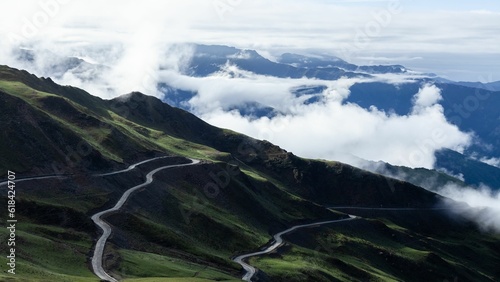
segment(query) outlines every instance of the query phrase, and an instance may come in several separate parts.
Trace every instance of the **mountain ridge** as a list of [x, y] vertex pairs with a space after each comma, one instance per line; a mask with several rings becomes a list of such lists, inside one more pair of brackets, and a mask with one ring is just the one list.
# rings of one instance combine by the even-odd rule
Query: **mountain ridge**
[[[236, 254], [258, 248], [268, 243], [270, 235], [297, 224], [345, 217], [344, 211], [327, 209], [332, 205], [338, 205], [429, 208], [440, 204], [443, 198], [414, 185], [361, 170], [343, 163], [303, 159], [266, 141], [261, 141], [227, 130], [213, 127], [188, 112], [164, 104], [161, 100], [136, 92], [111, 100], [102, 100], [76, 88], [53, 85], [48, 79], [40, 79], [20, 71], [0, 66], [0, 105], [1, 109], [0, 130], [9, 133], [9, 138], [1, 137], [2, 154], [10, 154], [11, 158], [0, 158], [0, 169], [15, 169], [18, 175], [54, 172], [53, 160], [60, 163], [59, 172], [64, 171], [68, 178], [25, 181], [17, 185], [24, 192], [18, 203], [21, 225], [18, 237], [26, 244], [18, 255], [19, 264], [29, 270], [15, 279], [63, 281], [95, 281], [93, 274], [87, 266], [94, 240], [100, 234], [90, 221], [90, 216], [113, 205], [126, 189], [142, 183], [145, 176], [154, 168], [183, 162], [184, 158], [165, 158], [146, 163], [127, 173], [98, 177], [92, 175], [125, 168], [131, 163], [158, 156], [179, 156], [203, 159], [203, 164], [158, 172], [153, 183], [133, 196], [120, 212], [105, 218], [114, 228], [105, 253], [105, 265], [115, 277], [130, 279], [141, 277], [198, 277], [213, 281], [233, 281], [239, 279], [240, 267], [230, 260]], [[492, 282], [496, 274], [491, 266], [500, 255], [495, 233], [482, 233], [469, 221], [459, 216], [452, 217], [444, 211], [415, 211], [408, 217], [393, 212], [361, 213], [363, 224], [320, 229], [324, 237], [308, 236], [298, 240], [295, 236], [275, 258], [256, 258], [253, 262], [262, 272], [261, 279], [269, 281], [338, 280], [410, 277], [404, 269], [394, 269], [386, 262], [368, 254], [383, 252], [399, 264], [411, 264], [417, 269], [427, 269], [437, 261], [450, 261], [445, 268], [438, 268], [428, 275], [436, 280], [450, 278], [449, 270], [461, 278]], [[377, 239], [372, 242], [362, 239], [361, 233], [368, 231]], [[468, 241], [458, 244], [448, 241], [450, 237]], [[334, 251], [326, 252], [309, 245], [323, 246]], [[362, 262], [358, 259], [360, 252], [371, 258]], [[342, 238], [325, 242], [323, 238], [329, 238], [342, 234]], [[467, 256], [460, 251], [465, 243], [469, 251]], [[48, 262], [41, 259], [48, 256], [57, 258]], [[478, 263], [482, 257], [493, 263]], [[47, 243], [57, 248], [46, 248]]]

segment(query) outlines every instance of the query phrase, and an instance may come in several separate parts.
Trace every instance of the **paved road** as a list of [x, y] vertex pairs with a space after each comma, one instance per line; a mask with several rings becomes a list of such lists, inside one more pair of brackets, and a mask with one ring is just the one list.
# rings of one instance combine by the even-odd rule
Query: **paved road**
[[158, 157], [150, 159], [134, 164], [130, 165], [128, 168], [123, 170], [117, 171], [101, 174], [96, 174], [93, 176], [108, 176], [117, 174], [130, 171], [134, 169], [139, 165], [149, 162], [159, 159], [166, 158], [168, 158], [168, 156], [161, 156], [163, 157]]
[[[166, 158], [170, 157], [168, 156], [164, 156], [162, 157], [158, 157], [150, 159], [134, 164], [123, 170], [111, 172], [110, 173], [98, 174], [94, 174], [93, 176], [97, 177], [113, 175], [121, 173], [130, 171], [134, 169], [139, 165], [159, 159]], [[16, 183], [24, 181], [48, 179], [59, 178], [65, 179], [69, 175], [43, 175], [45, 176], [40, 176], [21, 178], [17, 178], [15, 181]], [[3, 181], [5, 182], [0, 182], [0, 187], [8, 184], [8, 181]]]
[[246, 272], [242, 279], [242, 280], [247, 281], [251, 281], [257, 270], [252, 266], [243, 261], [250, 257], [257, 256], [270, 253], [280, 247], [283, 243], [282, 235], [289, 233], [298, 229], [310, 227], [316, 227], [327, 224], [353, 220], [358, 217], [349, 214], [349, 218], [344, 219], [327, 221], [319, 222], [308, 224], [294, 226], [284, 231], [278, 233], [273, 236], [274, 240], [274, 243], [265, 249], [261, 251], [245, 254], [237, 257], [232, 260], [241, 265]]
[[[134, 169], [139, 165], [159, 159], [165, 158], [169, 158], [169, 156], [165, 156], [161, 157], [158, 157], [150, 159], [134, 164], [123, 170], [111, 172], [109, 173], [99, 174], [95, 174], [92, 176], [99, 177], [113, 175], [121, 173], [130, 171]], [[59, 178], [64, 179], [68, 177], [68, 175], [42, 175], [44, 176], [40, 176], [21, 178], [17, 178], [15, 181], [16, 183], [25, 181], [36, 180], [48, 179]], [[0, 182], [0, 187], [8, 184], [8, 181], [3, 181], [5, 182]]]
[[[48, 175], [44, 176], [40, 176], [23, 178], [16, 178], [15, 183], [32, 180], [38, 180], [55, 178], [59, 178], [63, 179], [67, 178], [67, 175]], [[0, 182], [0, 187], [6, 185], [7, 185], [8, 181], [3, 181], [5, 182]]]
[[[116, 282], [118, 281], [104, 271], [102, 262], [104, 249], [106, 242], [110, 235], [112, 230], [108, 223], [102, 220], [101, 217], [110, 213], [118, 211], [125, 203], [133, 192], [153, 182], [153, 175], [160, 170], [177, 167], [187, 166], [197, 164], [200, 162], [199, 160], [191, 159], [191, 163], [165, 166], [156, 169], [147, 174], [145, 183], [138, 185], [127, 190], [122, 196], [113, 208], [103, 211], [93, 215], [92, 218], [95, 224], [99, 226], [103, 231], [103, 232], [96, 245], [92, 259], [92, 267], [96, 275], [101, 279], [112, 282]], [[169, 157], [167, 156], [163, 156], [150, 159], [134, 164], [123, 170], [101, 174], [96, 174], [92, 176], [99, 177], [113, 175], [133, 170], [139, 165], [152, 161]], [[15, 180], [16, 183], [24, 181], [58, 178], [67, 178], [67, 175], [47, 175], [43, 176], [29, 177]], [[8, 184], [8, 180], [0, 183], [0, 187]]]
[[125, 203], [133, 192], [153, 182], [153, 175], [162, 170], [170, 168], [194, 165], [199, 163], [199, 160], [191, 159], [192, 163], [172, 165], [160, 167], [148, 173], [146, 177], [146, 181], [142, 184], [133, 187], [124, 192], [124, 193], [115, 206], [107, 210], [96, 213], [91, 218], [97, 226], [99, 226], [103, 231], [103, 233], [97, 242], [94, 250], [94, 254], [92, 258], [92, 267], [95, 273], [100, 279], [112, 282], [117, 282], [117, 280], [109, 275], [103, 268], [103, 256], [105, 245], [112, 231], [111, 226], [104, 221], [102, 217], [119, 210]]
[[360, 207], [346, 206], [343, 206], [339, 207], [326, 207], [329, 209], [347, 209], [366, 210], [373, 210], [392, 211], [418, 211], [437, 210], [448, 210], [451, 208], [443, 208], [445, 207], [439, 208], [386, 208], [380, 207], [382, 208], [368, 207]]

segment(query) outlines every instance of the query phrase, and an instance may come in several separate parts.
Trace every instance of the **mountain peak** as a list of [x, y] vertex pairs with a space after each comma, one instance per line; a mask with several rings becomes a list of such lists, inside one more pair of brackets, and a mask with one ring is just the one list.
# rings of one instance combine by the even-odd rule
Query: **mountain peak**
[[151, 99], [151, 98], [155, 99], [155, 97], [147, 95], [141, 92], [137, 91], [132, 91], [132, 92], [125, 94], [119, 96], [111, 100], [118, 100], [122, 102], [128, 102], [134, 100], [142, 100]]

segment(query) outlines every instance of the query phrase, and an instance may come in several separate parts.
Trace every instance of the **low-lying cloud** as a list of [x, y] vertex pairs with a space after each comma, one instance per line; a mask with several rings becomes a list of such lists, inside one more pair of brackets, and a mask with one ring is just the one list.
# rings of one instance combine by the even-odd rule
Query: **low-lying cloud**
[[[434, 152], [445, 147], [460, 151], [469, 146], [472, 137], [447, 121], [439, 104], [441, 97], [439, 88], [433, 85], [425, 85], [415, 94], [411, 111], [403, 116], [375, 108], [365, 109], [346, 101], [352, 85], [362, 82], [378, 81], [396, 84], [415, 83], [412, 78], [394, 74], [376, 75], [374, 79], [355, 78], [326, 81], [311, 79], [289, 79], [259, 76], [228, 65], [219, 73], [209, 77], [189, 77], [181, 74], [193, 51], [189, 46], [176, 45], [177, 41], [211, 44], [226, 44], [248, 48], [265, 50], [269, 55], [296, 50], [331, 52], [341, 57], [348, 50], [355, 50], [350, 56], [357, 64], [401, 61], [423, 70], [453, 75], [449, 78], [493, 81], [499, 66], [493, 58], [499, 57], [497, 31], [500, 15], [495, 12], [445, 11], [412, 10], [403, 4], [403, 13], [396, 15], [374, 36], [368, 36], [363, 48], [356, 46], [356, 37], [386, 9], [386, 2], [381, 6], [358, 4], [352, 7], [329, 1], [252, 1], [222, 1], [228, 8], [223, 14], [212, 5], [221, 1], [157, 1], [135, 2], [90, 0], [85, 2], [60, 0], [6, 2], [0, 14], [0, 63], [28, 70], [40, 76], [51, 76], [57, 82], [83, 88], [93, 94], [105, 98], [110, 98], [133, 91], [139, 91], [162, 98], [163, 94], [157, 87], [160, 82], [198, 94], [186, 103], [196, 115], [215, 125], [235, 130], [260, 139], [266, 139], [300, 156], [343, 161], [360, 166], [363, 159], [413, 167], [434, 168]], [[435, 192], [480, 209], [465, 215], [480, 222], [484, 229], [499, 228], [499, 194], [484, 188], [478, 190], [447, 186]], [[248, 117], [232, 108], [254, 101], [277, 110], [274, 117]], [[326, 90], [297, 97], [292, 90], [304, 86], [324, 85]], [[85, 67], [65, 68], [67, 56], [80, 58], [90, 63]], [[21, 46], [36, 54], [34, 61], [17, 60]], [[500, 166], [499, 159], [482, 159], [488, 164]], [[316, 103], [304, 103], [310, 98], [316, 98]], [[476, 76], [487, 71], [486, 79]], [[297, 23], [297, 17], [307, 24]]]
[[[353, 103], [345, 103], [350, 94], [350, 87], [356, 83], [375, 81], [395, 84], [415, 83], [416, 75], [378, 75], [372, 78], [344, 78], [334, 81], [304, 78], [298, 79], [279, 78], [259, 75], [239, 69], [235, 66], [228, 64], [219, 72], [207, 77], [192, 77], [182, 74], [193, 53], [192, 45], [174, 44], [156, 44], [153, 39], [160, 35], [159, 30], [141, 31], [148, 26], [138, 29], [139, 40], [130, 40], [127, 45], [118, 45], [112, 48], [107, 45], [100, 47], [71, 47], [70, 50], [88, 50], [87, 54], [77, 52], [76, 57], [92, 57], [100, 63], [98, 68], [88, 62], [87, 66], [64, 70], [60, 66], [66, 57], [58, 57], [59, 50], [41, 52], [37, 49], [29, 50], [37, 54], [33, 62], [17, 61], [20, 66], [43, 76], [57, 76], [56, 81], [80, 87], [107, 99], [135, 90], [163, 98], [157, 83], [164, 83], [173, 87], [198, 93], [187, 103], [192, 112], [211, 124], [241, 132], [259, 139], [265, 139], [303, 157], [338, 160], [356, 165], [359, 159], [388, 162], [392, 164], [413, 167], [433, 168], [435, 161], [434, 152], [446, 147], [460, 151], [470, 144], [471, 136], [448, 122], [439, 103], [441, 99], [440, 89], [433, 85], [422, 85], [420, 91], [414, 95], [412, 111], [403, 116], [375, 108], [365, 109]], [[261, 117], [243, 116], [234, 109], [253, 102], [275, 109], [277, 114], [272, 117]], [[292, 91], [302, 86], [325, 86], [321, 92], [296, 95]], [[309, 99], [315, 99], [315, 103], [304, 103]]]
[[[371, 80], [363, 78], [347, 78], [334, 81], [324, 81], [312, 79], [286, 79], [261, 76], [240, 72], [238, 77], [230, 77], [221, 73], [209, 77], [201, 78], [188, 77], [170, 72], [163, 75], [163, 79], [170, 82], [174, 87], [197, 92], [196, 96], [189, 101], [192, 111], [208, 122], [217, 126], [232, 129], [259, 139], [265, 139], [301, 156], [312, 158], [333, 159], [356, 164], [359, 158], [374, 161], [383, 161], [403, 166], [433, 168], [435, 161], [434, 152], [443, 148], [449, 148], [460, 151], [470, 144], [471, 136], [448, 122], [444, 116], [442, 106], [437, 103], [441, 98], [440, 89], [433, 85], [423, 85], [419, 92], [415, 94], [413, 110], [406, 115], [399, 115], [382, 111], [374, 107], [366, 110], [356, 104], [344, 102], [350, 93], [350, 87], [356, 83]], [[241, 105], [251, 100], [276, 109], [280, 114], [273, 117], [263, 117], [259, 118], [242, 116], [239, 111], [231, 110], [233, 105]], [[296, 97], [290, 90], [305, 85], [323, 85], [327, 88], [319, 94], [319, 103], [304, 104], [304, 96]], [[238, 71], [232, 68], [231, 73]]]
[[[494, 231], [500, 233], [500, 191], [493, 191], [491, 188], [484, 186], [478, 188], [462, 187], [453, 184], [449, 184], [437, 190], [436, 192], [450, 199], [445, 201], [447, 207], [449, 207], [453, 213], [463, 216], [477, 223], [480, 228], [484, 231]], [[470, 209], [464, 209], [464, 206], [460, 204], [460, 202], [465, 203], [470, 207]]]
[[439, 170], [458, 179], [457, 181], [445, 183], [439, 180], [437, 175], [429, 174], [424, 178], [417, 173], [388, 169], [384, 163], [369, 162], [360, 160], [358, 163], [360, 167], [373, 172], [404, 181], [406, 181], [436, 193], [444, 197], [441, 206], [447, 209], [450, 213], [460, 217], [465, 218], [476, 224], [482, 231], [487, 232], [491, 231], [500, 233], [500, 187], [491, 188], [483, 184], [479, 185], [479, 187], [469, 186], [464, 183], [463, 175], [454, 175], [447, 171]]

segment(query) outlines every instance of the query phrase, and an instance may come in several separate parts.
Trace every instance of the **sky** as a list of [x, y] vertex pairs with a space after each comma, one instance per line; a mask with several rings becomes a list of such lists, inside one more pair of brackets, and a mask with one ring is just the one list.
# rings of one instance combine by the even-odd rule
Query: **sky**
[[[156, 86], [161, 81], [181, 89], [194, 91], [199, 94], [189, 101], [190, 110], [206, 121], [220, 127], [229, 128], [260, 139], [266, 139], [305, 157], [341, 160], [353, 164], [358, 158], [414, 167], [434, 168], [434, 152], [442, 148], [450, 148], [460, 151], [472, 143], [472, 133], [461, 132], [447, 121], [439, 104], [440, 90], [432, 85], [423, 85], [419, 93], [414, 93], [414, 111], [404, 116], [342, 103], [350, 93], [349, 87], [361, 80], [342, 79], [334, 82], [320, 82], [329, 86], [323, 94], [326, 102], [320, 105], [305, 106], [290, 93], [290, 89], [302, 85], [314, 85], [319, 81], [282, 79], [242, 73], [238, 79], [228, 79], [227, 72], [208, 78], [190, 78], [179, 72], [192, 55], [190, 48], [178, 48], [173, 43], [186, 42], [229, 45], [256, 50], [271, 59], [283, 52], [333, 54], [356, 64], [401, 64], [425, 72], [433, 72], [446, 78], [474, 81], [500, 81], [500, 13], [499, 4], [488, 0], [477, 1], [341, 0], [265, 0], [242, 0], [126, 1], [29, 0], [20, 2], [3, 2], [0, 11], [0, 63], [28, 70], [40, 76], [56, 77], [57, 82], [83, 88], [93, 94], [106, 99], [137, 90], [163, 99]], [[54, 55], [79, 57], [89, 62], [107, 66], [91, 81], [81, 78], [73, 71], [60, 73], [58, 66], [61, 61]], [[284, 115], [268, 119], [250, 119], [227, 110], [232, 104], [242, 103], [253, 100], [280, 110]], [[19, 62], [10, 52], [21, 47], [34, 50], [38, 57], [33, 63]], [[420, 93], [433, 93], [435, 99], [423, 107], [418, 101]], [[404, 82], [405, 78], [396, 79], [378, 78], [393, 84]], [[435, 131], [450, 138], [435, 141]], [[429, 130], [429, 124], [434, 124], [434, 130]], [[421, 150], [422, 144], [430, 149]]]
[[237, 0], [129, 1], [28, 0], [3, 2], [0, 12], [0, 24], [1, 46], [12, 46], [12, 41], [28, 45], [58, 49], [51, 44], [80, 48], [90, 44], [113, 44], [134, 45], [141, 39], [145, 48], [164, 42], [178, 42], [183, 41], [232, 45], [244, 48], [253, 48], [270, 55], [288, 51], [329, 53], [358, 64], [377, 64], [398, 63], [419, 71], [432, 72], [451, 80], [482, 81], [500, 81], [500, 3], [492, 0], [471, 1], [355, 0], [272, 0]]
[[[56, 82], [82, 88], [97, 96], [110, 98], [133, 91], [139, 91], [162, 98], [156, 87], [158, 82], [165, 82], [173, 86], [199, 93], [189, 102], [192, 112], [211, 124], [244, 133], [255, 138], [268, 140], [300, 156], [312, 158], [338, 160], [362, 167], [364, 160], [389, 162], [398, 165], [433, 168], [435, 163], [434, 152], [442, 148], [450, 148], [461, 151], [473, 142], [473, 133], [461, 131], [446, 120], [441, 104], [441, 90], [433, 85], [424, 85], [414, 94], [413, 107], [407, 115], [399, 115], [374, 108], [364, 109], [354, 104], [342, 103], [350, 94], [350, 87], [363, 79], [344, 79], [320, 82], [328, 87], [323, 93], [324, 103], [305, 105], [291, 94], [290, 89], [302, 85], [317, 85], [319, 81], [304, 79], [296, 80], [261, 76], [234, 69], [206, 78], [193, 78], [179, 73], [193, 52], [188, 48], [179, 48], [173, 43], [186, 42], [228, 45], [255, 50], [270, 59], [284, 52], [333, 55], [359, 65], [382, 64], [401, 64], [416, 71], [434, 73], [444, 78], [460, 81], [500, 81], [500, 0], [465, 1], [393, 0], [216, 0], [141, 1], [111, 0], [24, 0], [20, 1], [2, 1], [0, 5], [0, 63], [27, 70], [40, 76], [57, 77]], [[92, 81], [84, 80], [73, 72], [57, 73], [59, 60], [53, 55], [81, 57], [88, 62], [105, 66]], [[252, 119], [226, 109], [233, 103], [241, 103], [254, 98], [265, 104], [278, 108], [285, 114], [270, 118]], [[499, 195], [484, 190], [479, 194], [452, 188], [440, 193], [475, 206], [490, 198], [489, 207], [498, 207]], [[29, 64], [16, 60], [11, 51], [26, 47], [37, 53], [39, 59]], [[412, 78], [376, 77], [376, 81], [396, 84], [406, 82]], [[493, 226], [500, 226], [500, 213], [497, 208], [490, 217]], [[231, 78], [228, 71], [239, 73], [238, 78]], [[473, 217], [482, 222], [484, 217]]]

